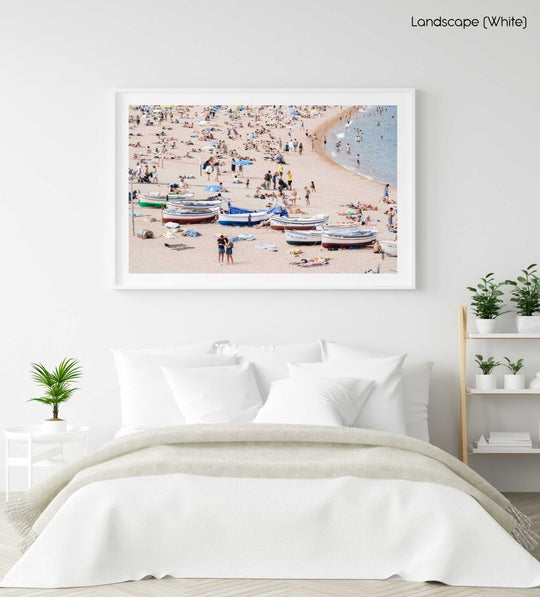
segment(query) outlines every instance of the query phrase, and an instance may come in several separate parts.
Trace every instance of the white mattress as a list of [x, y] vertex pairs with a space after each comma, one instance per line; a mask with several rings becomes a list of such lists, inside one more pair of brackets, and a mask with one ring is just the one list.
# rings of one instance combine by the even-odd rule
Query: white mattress
[[178, 474], [157, 476], [124, 478], [94, 483], [74, 493], [39, 537], [5, 577], [1, 587], [61, 587], [95, 585], [141, 579], [147, 576], [238, 578], [309, 578], [382, 579], [394, 576], [413, 581], [433, 580], [455, 585], [479, 585], [505, 587], [531, 587], [540, 585], [540, 564], [496, 523], [473, 498], [455, 489], [429, 483], [344, 477], [333, 479], [252, 479], [222, 478]]

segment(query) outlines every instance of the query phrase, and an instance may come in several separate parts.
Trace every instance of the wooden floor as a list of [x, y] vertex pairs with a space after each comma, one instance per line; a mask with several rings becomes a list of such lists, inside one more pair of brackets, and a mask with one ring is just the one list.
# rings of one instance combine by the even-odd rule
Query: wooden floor
[[[60, 596], [65, 597], [100, 597], [129, 596], [150, 597], [154, 596], [173, 597], [372, 597], [450, 597], [512, 597], [525, 595], [540, 597], [540, 589], [502, 589], [451, 587], [437, 583], [419, 583], [391, 580], [376, 581], [368, 580], [356, 581], [346, 580], [340, 581], [306, 580], [285, 581], [277, 580], [194, 580], [168, 579], [158, 580], [152, 579], [142, 581], [87, 588], [43, 590], [37, 589], [0, 589], [0, 597]], [[19, 556], [16, 546], [18, 539], [7, 523], [2, 513], [0, 517], [0, 579], [4, 576]], [[536, 531], [540, 533], [540, 493], [516, 493], [507, 495], [515, 505], [531, 517]], [[540, 545], [534, 555], [540, 560]], [[4, 499], [0, 493], [0, 499]]]

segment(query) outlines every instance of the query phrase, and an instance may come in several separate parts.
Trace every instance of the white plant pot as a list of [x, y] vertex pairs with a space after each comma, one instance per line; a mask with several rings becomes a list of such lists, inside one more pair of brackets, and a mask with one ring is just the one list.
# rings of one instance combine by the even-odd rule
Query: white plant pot
[[523, 374], [515, 374], [517, 375], [509, 374], [504, 374], [504, 388], [508, 390], [520, 390], [524, 389], [525, 385], [525, 379]]
[[496, 379], [494, 374], [483, 375], [485, 374], [476, 374], [476, 390], [488, 391], [495, 390], [497, 386]]
[[53, 434], [58, 433], [62, 433], [67, 431], [67, 421], [63, 420], [46, 420], [42, 422], [42, 429], [44, 433]]
[[494, 333], [496, 328], [496, 319], [481, 319], [477, 318], [475, 320], [478, 333], [483, 334], [487, 334]]
[[516, 318], [516, 321], [518, 332], [522, 334], [535, 334], [540, 333], [540, 315], [526, 316], [522, 316], [518, 315]]

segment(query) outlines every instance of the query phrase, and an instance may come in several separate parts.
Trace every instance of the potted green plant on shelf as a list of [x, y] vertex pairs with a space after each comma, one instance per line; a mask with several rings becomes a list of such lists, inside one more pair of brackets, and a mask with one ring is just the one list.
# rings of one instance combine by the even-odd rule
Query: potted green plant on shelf
[[501, 284], [494, 281], [494, 273], [487, 273], [476, 286], [468, 286], [467, 289], [473, 293], [471, 301], [472, 309], [476, 317], [476, 324], [478, 332], [484, 334], [495, 332], [496, 323], [495, 319], [502, 314], [503, 300], [501, 297], [505, 294], [500, 290]]
[[475, 357], [475, 361], [482, 372], [482, 374], [476, 374], [476, 390], [488, 391], [496, 389], [496, 378], [493, 373], [493, 370], [497, 367], [501, 365], [501, 363], [497, 361], [491, 356], [484, 360], [483, 355], [477, 354]]
[[73, 358], [65, 358], [54, 370], [50, 371], [41, 363], [32, 363], [31, 368], [31, 375], [33, 380], [44, 389], [44, 394], [39, 397], [29, 399], [29, 401], [37, 401], [48, 405], [52, 407], [52, 418], [43, 422], [43, 429], [50, 433], [54, 433], [66, 431], [67, 427], [66, 421], [59, 418], [59, 405], [69, 400], [73, 394], [78, 389], [74, 384], [82, 375], [82, 369], [77, 359]]
[[504, 366], [512, 373], [504, 375], [504, 388], [508, 390], [520, 390], [524, 389], [525, 385], [524, 374], [519, 373], [524, 365], [522, 357], [513, 363], [509, 358], [505, 356], [504, 358], [506, 362]]
[[516, 320], [518, 332], [526, 334], [529, 333], [540, 333], [540, 279], [537, 274], [537, 264], [531, 264], [526, 269], [521, 270], [523, 275], [518, 276], [516, 280], [506, 280], [504, 284], [512, 286], [510, 301], [514, 303], [516, 307], [517, 316]]

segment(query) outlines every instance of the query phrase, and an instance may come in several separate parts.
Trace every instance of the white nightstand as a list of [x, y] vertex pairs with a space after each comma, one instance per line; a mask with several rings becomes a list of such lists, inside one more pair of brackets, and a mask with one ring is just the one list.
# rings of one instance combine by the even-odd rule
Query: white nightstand
[[[81, 447], [81, 454], [86, 456], [88, 427], [74, 426], [68, 426], [67, 431], [59, 433], [44, 433], [39, 425], [32, 426], [21, 426], [4, 429], [6, 451], [5, 455], [6, 501], [9, 501], [9, 471], [10, 467], [22, 466], [27, 468], [28, 488], [32, 487], [32, 479], [33, 467], [58, 467], [65, 463], [64, 452], [64, 444], [71, 443], [79, 443]], [[26, 443], [26, 456], [11, 456], [10, 447], [15, 443]], [[52, 447], [34, 453], [34, 447], [48, 444]]]

